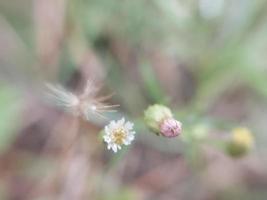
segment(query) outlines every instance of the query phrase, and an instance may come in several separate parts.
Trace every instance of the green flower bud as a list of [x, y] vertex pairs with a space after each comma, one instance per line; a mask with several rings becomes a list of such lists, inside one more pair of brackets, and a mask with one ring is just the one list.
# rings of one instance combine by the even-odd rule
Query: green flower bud
[[164, 120], [168, 119], [173, 118], [173, 116], [171, 110], [167, 107], [162, 105], [156, 104], [155, 105], [149, 106], [144, 112], [144, 119], [146, 124], [149, 128], [152, 131], [158, 135], [160, 134], [161, 128], [161, 124], [162, 124]]

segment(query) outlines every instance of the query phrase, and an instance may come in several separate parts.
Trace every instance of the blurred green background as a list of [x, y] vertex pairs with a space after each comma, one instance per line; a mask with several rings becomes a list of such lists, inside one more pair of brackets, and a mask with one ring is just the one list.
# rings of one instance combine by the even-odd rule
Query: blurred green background
[[[267, 0], [55, 0], [0, 0], [0, 199], [16, 200], [25, 199], [43, 200], [58, 199], [123, 199], [203, 200], [216, 199], [267, 199], [267, 175], [267, 135]], [[125, 114], [136, 123], [137, 139], [131, 147], [115, 155], [107, 151], [98, 134], [101, 128], [82, 120], [78, 120], [56, 108], [50, 106], [44, 101], [43, 86], [46, 82], [59, 83], [72, 91], [80, 91], [88, 79], [102, 86], [100, 94], [115, 93], [109, 102], [120, 105], [120, 112]], [[143, 124], [143, 111], [152, 103], [161, 103], [170, 106], [178, 119], [184, 123], [184, 134], [204, 133], [211, 137], [211, 142], [195, 141], [186, 146], [179, 138], [173, 140], [157, 137], [148, 131]], [[231, 159], [213, 139], [219, 140], [229, 136], [232, 127], [248, 127], [256, 139], [253, 151], [242, 159]], [[73, 131], [81, 133], [79, 138], [70, 139]], [[79, 150], [81, 142], [85, 147]]]

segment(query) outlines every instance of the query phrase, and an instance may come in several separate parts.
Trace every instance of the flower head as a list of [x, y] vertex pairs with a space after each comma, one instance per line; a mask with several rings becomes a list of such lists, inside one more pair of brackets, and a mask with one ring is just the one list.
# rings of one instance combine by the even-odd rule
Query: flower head
[[155, 105], [150, 106], [145, 110], [144, 114], [144, 118], [145, 122], [149, 128], [150, 129], [157, 134], [161, 133], [160, 132], [160, 124], [166, 119], [172, 118], [172, 114], [171, 110], [167, 107], [159, 104], [155, 104]]
[[161, 134], [165, 136], [166, 137], [174, 137], [178, 136], [181, 132], [182, 130], [182, 126], [181, 122], [178, 121], [172, 118], [168, 118], [170, 119], [166, 119], [161, 123], [160, 128], [160, 130]]
[[181, 133], [182, 129], [182, 123], [174, 119], [171, 110], [167, 107], [163, 105], [157, 104], [154, 105], [150, 106], [145, 110], [144, 114], [144, 118], [145, 122], [149, 129], [158, 135], [161, 135], [165, 137], [173, 137], [177, 136]]
[[111, 121], [106, 127], [105, 125], [105, 133], [103, 137], [104, 140], [107, 144], [107, 148], [110, 149], [111, 149], [116, 153], [118, 149], [121, 149], [121, 146], [124, 145], [129, 145], [134, 139], [135, 131], [133, 131], [133, 126], [134, 124], [128, 121], [126, 122], [124, 118], [120, 119], [122, 120], [115, 121]]

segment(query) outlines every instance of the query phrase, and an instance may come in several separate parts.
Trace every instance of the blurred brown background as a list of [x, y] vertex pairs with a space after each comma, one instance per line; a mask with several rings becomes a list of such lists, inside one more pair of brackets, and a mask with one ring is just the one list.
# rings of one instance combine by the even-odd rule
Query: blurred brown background
[[[267, 199], [267, 159], [266, 155], [267, 107], [267, 0], [74, 0], [0, 0], [0, 200], [68, 200], [90, 199], [97, 200], [212, 200]], [[120, 104], [119, 112], [110, 117], [115, 119], [124, 114], [135, 123], [137, 137], [133, 144], [117, 154], [108, 151], [100, 136], [101, 125], [97, 125], [75, 117], [46, 102], [43, 91], [45, 82], [59, 83], [73, 92], [81, 91], [87, 80], [94, 80], [95, 84], [102, 87], [99, 95], [114, 94], [108, 103]], [[212, 138], [211, 142], [200, 141], [190, 145], [184, 144], [180, 138], [170, 139], [155, 136], [144, 127], [143, 112], [149, 104], [162, 103], [170, 106], [178, 119], [184, 123], [184, 134], [205, 134]], [[213, 139], [219, 141], [228, 136], [232, 128], [240, 126], [249, 127], [255, 138], [255, 144], [252, 152], [240, 159], [234, 159], [227, 155]]]

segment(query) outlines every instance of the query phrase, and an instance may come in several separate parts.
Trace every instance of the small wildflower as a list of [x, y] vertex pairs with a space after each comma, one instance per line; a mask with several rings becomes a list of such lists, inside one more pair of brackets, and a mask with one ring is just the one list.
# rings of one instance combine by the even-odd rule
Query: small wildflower
[[106, 127], [105, 125], [105, 133], [103, 136], [104, 141], [107, 143], [107, 148], [110, 149], [111, 149], [116, 153], [118, 149], [120, 150], [122, 145], [129, 145], [134, 140], [135, 136], [135, 131], [133, 131], [133, 126], [134, 124], [128, 121], [126, 122], [124, 118], [120, 119], [122, 120], [115, 121], [111, 121]]
[[106, 100], [111, 96], [101, 97], [97, 97], [97, 93], [99, 89], [94, 86], [92, 82], [88, 81], [86, 86], [82, 94], [80, 95], [76, 95], [68, 91], [62, 87], [57, 85], [57, 86], [52, 85], [50, 84], [46, 84], [46, 85], [48, 89], [48, 94], [47, 96], [58, 106], [76, 116], [81, 116], [87, 120], [89, 120], [89, 121], [96, 116], [103, 117], [103, 113], [108, 112], [115, 112], [114, 108], [119, 106], [117, 105], [108, 105], [102, 102]]
[[233, 129], [232, 134], [232, 136], [228, 144], [227, 145], [227, 151], [231, 156], [236, 157], [240, 157], [248, 153], [252, 148], [254, 143], [254, 139], [252, 134], [249, 129], [241, 127], [239, 128], [237, 128]]
[[166, 137], [173, 137], [178, 136], [181, 132], [182, 128], [182, 124], [178, 121], [173, 118], [173, 115], [171, 111], [168, 107], [162, 105], [156, 104], [151, 106], [149, 106], [146, 111], [145, 109], [144, 115], [144, 119], [146, 124], [149, 128], [151, 130], [158, 135], [160, 134]]

